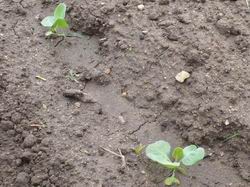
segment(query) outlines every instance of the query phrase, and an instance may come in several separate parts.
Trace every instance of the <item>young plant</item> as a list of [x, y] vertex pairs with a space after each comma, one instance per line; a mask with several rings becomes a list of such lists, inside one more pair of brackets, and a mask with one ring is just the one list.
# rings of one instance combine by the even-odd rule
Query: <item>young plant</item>
[[65, 21], [66, 5], [64, 3], [60, 3], [55, 9], [54, 11], [54, 15], [52, 16], [48, 16], [44, 18], [41, 22], [42, 26], [49, 28], [49, 31], [44, 35], [48, 36], [52, 35], [65, 36], [65, 34], [56, 32], [59, 29], [65, 29], [69, 27], [69, 26], [66, 20]]
[[185, 166], [191, 166], [195, 164], [199, 161], [203, 159], [205, 155], [205, 151], [203, 148], [192, 145], [185, 147], [184, 149], [180, 147], [176, 147], [171, 154], [171, 147], [169, 143], [165, 141], [161, 140], [148, 145], [146, 148], [146, 156], [153, 161], [154, 161], [171, 170], [171, 176], [165, 179], [164, 181], [165, 185], [170, 186], [176, 184], [180, 184], [180, 181], [175, 177], [176, 171], [178, 171], [184, 174], [186, 173], [186, 172]]

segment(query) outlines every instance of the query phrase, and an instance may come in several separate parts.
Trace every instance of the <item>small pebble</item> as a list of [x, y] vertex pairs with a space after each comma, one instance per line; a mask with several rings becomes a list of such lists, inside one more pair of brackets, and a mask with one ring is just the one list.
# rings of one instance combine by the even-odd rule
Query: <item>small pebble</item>
[[33, 146], [37, 141], [37, 139], [34, 135], [30, 134], [24, 139], [24, 140], [23, 144], [25, 148], [29, 148]]
[[220, 156], [223, 157], [224, 156], [224, 152], [220, 152]]
[[75, 105], [78, 109], [79, 108], [81, 107], [81, 103], [80, 102], [76, 102]]
[[178, 82], [183, 83], [186, 79], [190, 77], [190, 74], [189, 73], [185, 71], [181, 71], [181, 72], [177, 74], [175, 78]]
[[30, 177], [27, 173], [23, 172], [20, 172], [17, 176], [16, 181], [16, 185], [19, 186], [25, 186], [23, 187], [28, 186], [30, 178]]
[[121, 124], [125, 124], [126, 122], [126, 121], [123, 116], [119, 115], [121, 116], [118, 117]]
[[145, 6], [143, 4], [139, 4], [141, 5], [138, 5], [138, 10], [144, 10]]
[[143, 169], [141, 172], [142, 174], [146, 174], [146, 173]]

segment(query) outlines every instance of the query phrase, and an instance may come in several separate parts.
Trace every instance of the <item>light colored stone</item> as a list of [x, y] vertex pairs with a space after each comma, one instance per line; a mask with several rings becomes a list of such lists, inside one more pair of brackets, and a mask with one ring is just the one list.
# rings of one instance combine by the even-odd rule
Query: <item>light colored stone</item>
[[144, 10], [145, 6], [143, 4], [139, 4], [141, 5], [138, 5], [138, 10]]
[[190, 73], [189, 73], [185, 71], [181, 71], [181, 72], [177, 74], [175, 78], [178, 82], [183, 83], [186, 79], [190, 77]]

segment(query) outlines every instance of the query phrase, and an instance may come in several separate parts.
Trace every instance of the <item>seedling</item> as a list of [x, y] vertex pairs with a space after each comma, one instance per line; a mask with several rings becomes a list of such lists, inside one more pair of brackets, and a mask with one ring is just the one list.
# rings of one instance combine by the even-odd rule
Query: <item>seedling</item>
[[145, 145], [140, 144], [134, 148], [133, 149], [134, 153], [138, 156], [140, 156], [143, 151], [143, 150], [145, 147]]
[[64, 36], [65, 38], [65, 34], [63, 33], [57, 33], [58, 29], [67, 29], [69, 26], [66, 20], [65, 19], [66, 9], [66, 5], [64, 3], [60, 3], [55, 9], [54, 11], [54, 15], [52, 16], [48, 16], [43, 19], [41, 23], [43, 26], [49, 28], [49, 31], [44, 35], [48, 36], [55, 35], [60, 36]]
[[180, 180], [176, 178], [175, 174], [178, 171], [184, 174], [186, 173], [185, 165], [186, 166], [191, 166], [195, 164], [199, 161], [203, 159], [205, 155], [205, 151], [203, 148], [192, 145], [185, 147], [184, 149], [180, 147], [176, 147], [171, 154], [171, 147], [169, 143], [165, 141], [161, 140], [154, 143], [150, 144], [146, 147], [146, 156], [153, 161], [156, 162], [170, 170], [171, 170], [171, 176], [167, 177], [164, 181], [165, 185], [170, 186], [176, 184], [180, 184]]
[[74, 71], [72, 70], [71, 69], [66, 77], [70, 80], [78, 83], [78, 80], [77, 79], [80, 75]]

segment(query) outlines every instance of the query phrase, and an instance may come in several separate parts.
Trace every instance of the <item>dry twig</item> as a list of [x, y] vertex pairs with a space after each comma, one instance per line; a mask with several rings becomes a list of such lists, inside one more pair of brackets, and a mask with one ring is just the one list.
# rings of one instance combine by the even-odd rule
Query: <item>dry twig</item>
[[122, 153], [120, 149], [118, 147], [119, 154], [108, 149], [103, 147], [101, 147], [102, 149], [120, 158], [121, 158], [122, 162], [122, 168], [125, 168], [126, 166], [126, 162], [125, 157]]

